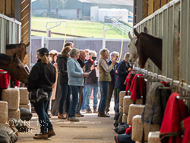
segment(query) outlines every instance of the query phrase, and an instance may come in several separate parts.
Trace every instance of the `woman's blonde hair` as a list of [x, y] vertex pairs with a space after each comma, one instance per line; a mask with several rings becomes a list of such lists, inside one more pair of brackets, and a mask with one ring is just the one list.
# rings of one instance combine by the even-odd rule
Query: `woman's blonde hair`
[[41, 55], [40, 53], [41, 61], [42, 63], [47, 64], [48, 64], [49, 60], [48, 58], [48, 54], [46, 53], [43, 54], [45, 55]]
[[128, 51], [126, 54], [125, 52], [124, 59], [125, 61], [127, 59], [128, 60], [130, 55]]
[[104, 57], [105, 57], [106, 52], [108, 51], [108, 52], [110, 51], [106, 48], [100, 50], [100, 55]]
[[70, 46], [66, 46], [61, 52], [62, 57], [63, 56], [65, 56], [69, 57], [69, 52], [71, 51], [71, 47]]

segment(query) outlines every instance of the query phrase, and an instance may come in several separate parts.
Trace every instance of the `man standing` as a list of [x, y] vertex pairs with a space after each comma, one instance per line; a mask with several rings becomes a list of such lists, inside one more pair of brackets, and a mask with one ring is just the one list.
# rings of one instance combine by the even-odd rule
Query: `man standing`
[[[81, 86], [80, 90], [80, 94], [79, 101], [77, 105], [76, 116], [78, 117], [82, 117], [85, 115], [81, 115], [80, 111], [83, 101], [83, 86]], [[84, 65], [85, 56], [85, 52], [82, 50], [80, 50], [79, 60], [78, 58], [77, 60], [79, 63], [81, 67], [81, 69], [82, 67], [84, 72], [84, 67], [85, 63]]]
[[63, 46], [65, 47], [70, 46], [72, 50], [74, 45], [72, 42], [68, 42]]
[[98, 83], [97, 81], [98, 79], [96, 75], [96, 69], [94, 68], [97, 68], [95, 64], [96, 56], [96, 52], [94, 51], [90, 51], [89, 54], [89, 59], [85, 64], [85, 72], [90, 72], [89, 76], [85, 79], [86, 92], [85, 103], [86, 113], [92, 113], [91, 109], [90, 108], [90, 99], [92, 91], [93, 88], [93, 113], [96, 113], [98, 100]]
[[[117, 99], [116, 94], [117, 96], [115, 89], [114, 91], [115, 86], [116, 76], [116, 71], [118, 63], [119, 62], [116, 62], [113, 68], [110, 72], [111, 78], [111, 82], [109, 82], [109, 86], [108, 97], [107, 99], [105, 113], [108, 114], [108, 112], [111, 110], [109, 110], [111, 98], [112, 98], [113, 90], [114, 92], [114, 102], [116, 106], [116, 101]], [[119, 57], [119, 53], [115, 51], [113, 51], [110, 55], [110, 61], [107, 63], [110, 65], [112, 64], [112, 60], [115, 59], [119, 60], [118, 59]]]

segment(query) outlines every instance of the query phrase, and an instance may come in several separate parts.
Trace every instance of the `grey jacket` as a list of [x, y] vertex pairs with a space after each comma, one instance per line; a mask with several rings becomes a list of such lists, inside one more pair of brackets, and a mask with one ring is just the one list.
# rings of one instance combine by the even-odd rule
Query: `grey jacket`
[[80, 66], [80, 65], [77, 60], [72, 59], [74, 58], [69, 58], [67, 64], [68, 78], [69, 78], [68, 83], [68, 85], [77, 86], [84, 86], [83, 70]]

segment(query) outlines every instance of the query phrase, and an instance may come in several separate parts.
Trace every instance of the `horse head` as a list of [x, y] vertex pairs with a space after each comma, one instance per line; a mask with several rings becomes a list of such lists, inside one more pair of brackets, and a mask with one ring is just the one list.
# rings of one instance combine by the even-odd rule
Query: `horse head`
[[128, 35], [131, 40], [128, 45], [129, 49], [130, 56], [129, 57], [129, 61], [132, 63], [134, 63], [138, 57], [137, 49], [135, 45], [137, 38], [138, 37], [132, 37], [131, 33], [129, 31]]
[[139, 60], [138, 61], [140, 68], [145, 68], [145, 66], [147, 59], [143, 53], [142, 47], [141, 46], [141, 42], [139, 42], [140, 38], [139, 39], [140, 35], [136, 30], [136, 28], [134, 28], [134, 33], [137, 37], [136, 43], [135, 44], [137, 51], [137, 52], [139, 56]]
[[13, 78], [26, 84], [28, 83], [28, 78], [29, 74], [26, 70], [24, 66], [20, 60], [17, 56], [17, 54], [13, 54], [15, 55], [12, 57], [10, 62], [8, 62], [10, 63], [5, 66], [7, 66], [5, 70], [9, 71], [8, 72]]
[[30, 42], [26, 43], [28, 44], [22, 43], [20, 45], [20, 49], [18, 50], [19, 58], [21, 61], [22, 63], [24, 59], [27, 52], [26, 53], [26, 49], [30, 44]]

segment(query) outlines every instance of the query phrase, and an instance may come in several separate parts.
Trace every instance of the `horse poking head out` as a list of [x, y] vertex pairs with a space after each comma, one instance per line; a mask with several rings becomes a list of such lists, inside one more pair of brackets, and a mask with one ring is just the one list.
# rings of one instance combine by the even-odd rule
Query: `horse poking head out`
[[22, 43], [18, 44], [7, 44], [6, 47], [6, 54], [10, 56], [14, 56], [14, 54], [18, 54], [18, 56], [22, 63], [26, 54], [26, 48], [29, 46], [30, 42], [26, 44]]
[[137, 49], [135, 45], [137, 40], [137, 37], [132, 37], [131, 33], [129, 32], [128, 31], [128, 35], [131, 40], [129, 44], [128, 44], [130, 56], [129, 57], [129, 61], [132, 63], [134, 63], [138, 57]]
[[137, 49], [137, 52], [139, 56], [139, 64], [141, 68], [144, 68], [147, 60], [149, 57], [155, 65], [161, 70], [162, 70], [162, 39], [158, 38], [155, 37], [146, 33], [142, 32], [139, 34], [134, 28], [134, 32], [137, 37], [137, 40], [135, 45]]
[[11, 76], [12, 77], [17, 80], [22, 82], [26, 84], [28, 83], [28, 77], [29, 73], [25, 70], [24, 66], [20, 60], [20, 58], [19, 60], [17, 56], [15, 53], [13, 57], [3, 54], [0, 53], [0, 69], [3, 69], [7, 71]]

